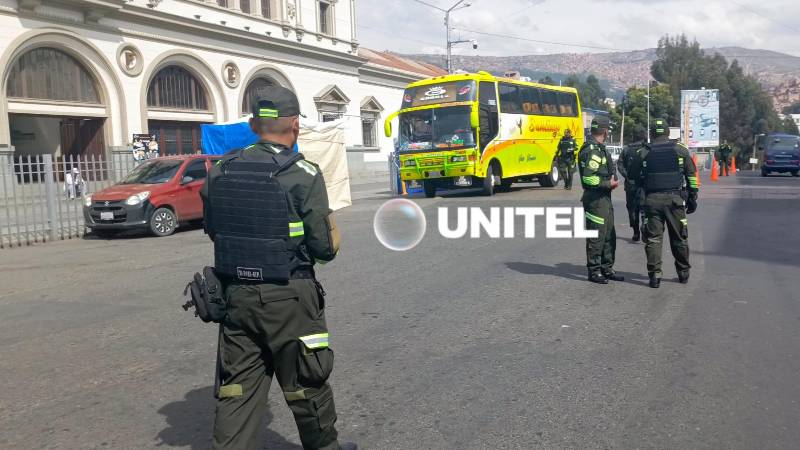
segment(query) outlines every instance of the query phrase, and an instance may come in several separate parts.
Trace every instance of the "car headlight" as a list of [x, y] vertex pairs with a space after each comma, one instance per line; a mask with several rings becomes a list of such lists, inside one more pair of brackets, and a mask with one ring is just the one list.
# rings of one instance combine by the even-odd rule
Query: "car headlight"
[[404, 166], [408, 167], [412, 166], [416, 166], [416, 161], [412, 159], [410, 159], [405, 161]]
[[86, 208], [91, 207], [92, 203], [92, 197], [91, 195], [88, 195], [84, 196], [84, 204]]
[[133, 195], [128, 198], [125, 203], [130, 206], [134, 206], [140, 204], [150, 196], [150, 191], [145, 191]]
[[465, 162], [467, 161], [467, 157], [465, 156], [453, 156], [451, 159], [452, 162]]

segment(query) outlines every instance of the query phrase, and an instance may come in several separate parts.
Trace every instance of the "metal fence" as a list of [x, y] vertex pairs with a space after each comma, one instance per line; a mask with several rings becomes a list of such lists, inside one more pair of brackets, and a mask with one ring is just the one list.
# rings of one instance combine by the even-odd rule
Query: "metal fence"
[[121, 180], [135, 165], [132, 158], [117, 158], [69, 156], [57, 157], [47, 154], [43, 155], [15, 156], [11, 153], [0, 154], [0, 248], [30, 245], [54, 240], [77, 238], [85, 234], [83, 209], [85, 197]]

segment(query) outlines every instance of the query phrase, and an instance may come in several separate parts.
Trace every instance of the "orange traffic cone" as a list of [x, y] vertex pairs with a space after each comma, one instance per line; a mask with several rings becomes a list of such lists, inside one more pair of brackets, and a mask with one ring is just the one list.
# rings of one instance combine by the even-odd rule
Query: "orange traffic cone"
[[712, 182], [717, 182], [719, 178], [719, 174], [717, 162], [716, 160], [712, 160], [711, 178], [710, 178]]
[[737, 174], [736, 163], [736, 157], [732, 158], [731, 163], [730, 170], [731, 174], [735, 176]]

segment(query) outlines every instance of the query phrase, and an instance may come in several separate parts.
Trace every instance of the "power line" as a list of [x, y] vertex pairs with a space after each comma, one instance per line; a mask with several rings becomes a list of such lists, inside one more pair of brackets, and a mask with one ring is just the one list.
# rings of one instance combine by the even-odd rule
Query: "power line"
[[782, 22], [774, 19], [759, 12], [749, 7], [734, 0], [731, 0], [731, 2], [743, 9], [755, 15], [777, 24], [795, 32], [800, 33], [800, 29], [793, 27]]
[[473, 30], [462, 28], [458, 28], [458, 30], [476, 34], [509, 39], [513, 39], [543, 44], [583, 48], [625, 52], [634, 50], [597, 46], [585, 44], [571, 43], [551, 41], [532, 39], [518, 36], [495, 33]]

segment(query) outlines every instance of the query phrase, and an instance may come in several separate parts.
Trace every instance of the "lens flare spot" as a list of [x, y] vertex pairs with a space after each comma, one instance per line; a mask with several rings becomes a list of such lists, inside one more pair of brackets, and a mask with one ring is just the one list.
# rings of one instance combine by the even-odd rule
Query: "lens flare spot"
[[393, 199], [383, 204], [375, 214], [373, 225], [375, 234], [379, 242], [387, 248], [394, 251], [407, 251], [419, 244], [425, 235], [427, 224], [425, 216], [421, 208], [413, 201], [406, 199]]

